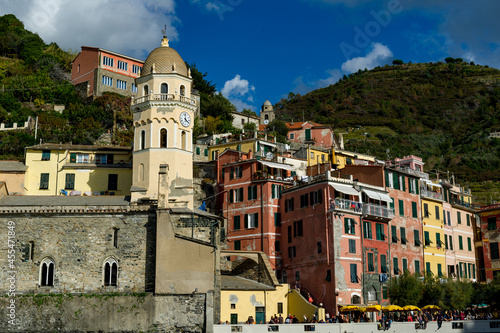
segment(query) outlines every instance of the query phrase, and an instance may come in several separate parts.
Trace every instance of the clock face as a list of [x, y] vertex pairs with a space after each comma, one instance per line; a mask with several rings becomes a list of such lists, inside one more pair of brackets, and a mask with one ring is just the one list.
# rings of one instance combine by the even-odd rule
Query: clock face
[[188, 127], [189, 126], [191, 122], [191, 118], [189, 114], [186, 112], [182, 112], [180, 115], [180, 122], [184, 127]]
[[267, 125], [269, 122], [268, 118], [267, 120], [266, 118], [264, 121], [264, 125], [265, 123]]

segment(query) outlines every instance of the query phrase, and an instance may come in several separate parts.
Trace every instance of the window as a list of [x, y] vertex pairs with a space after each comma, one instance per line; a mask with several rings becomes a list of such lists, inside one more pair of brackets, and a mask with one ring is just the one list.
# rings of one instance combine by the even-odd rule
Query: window
[[344, 222], [345, 232], [347, 234], [355, 234], [355, 220], [351, 218], [346, 218], [348, 217], [344, 218]]
[[102, 78], [102, 84], [105, 85], [109, 86], [113, 86], [113, 79], [110, 77], [103, 75]]
[[303, 208], [309, 206], [309, 195], [307, 194], [305, 194], [300, 196], [300, 207]]
[[305, 140], [309, 141], [310, 139], [311, 141], [311, 129], [305, 129]]
[[416, 246], [420, 246], [422, 244], [420, 240], [419, 234], [419, 230], [414, 230], [414, 245]]
[[487, 220], [487, 230], [496, 230], [497, 228], [496, 221], [496, 217], [488, 217]]
[[230, 179], [237, 179], [242, 177], [242, 167], [240, 166], [236, 166], [238, 167], [232, 167], [230, 170]]
[[95, 163], [98, 164], [113, 164], [113, 154], [96, 154]]
[[149, 94], [149, 89], [148, 85], [145, 85], [143, 88], [143, 94], [144, 96], [148, 96]]
[[277, 305], [277, 312], [278, 314], [282, 314], [283, 312], [283, 304], [282, 302], [278, 302]]
[[327, 270], [327, 274], [325, 278], [326, 281], [330, 282], [332, 279], [331, 274], [331, 270]]
[[449, 249], [452, 250], [453, 250], [453, 240], [452, 235], [449, 235]]
[[295, 133], [290, 133], [289, 135], [289, 139], [292, 140], [296, 139], [295, 138]]
[[114, 228], [113, 231], [113, 246], [116, 248], [118, 248], [118, 240], [119, 228]]
[[376, 239], [379, 240], [384, 241], [386, 238], [384, 231], [384, 225], [380, 223], [376, 223]]
[[450, 211], [447, 211], [447, 215], [448, 225], [452, 226], [451, 225], [451, 222]]
[[317, 242], [317, 253], [320, 254], [322, 253], [322, 244], [321, 242]]
[[114, 63], [114, 59], [111, 58], [106, 56], [103, 56], [103, 65], [113, 67]]
[[141, 131], [140, 140], [140, 150], [144, 150], [146, 147], [146, 135], [145, 130], [143, 130]]
[[76, 154], [76, 163], [90, 163], [90, 161], [89, 154]]
[[448, 237], [445, 233], [444, 237], [445, 241], [445, 249], [448, 249]]
[[401, 240], [401, 244], [405, 245], [408, 241], [406, 238], [406, 229], [404, 227], [400, 227], [400, 234]]
[[285, 212], [293, 211], [294, 209], [294, 198], [290, 198], [290, 199], [285, 200]]
[[490, 250], [491, 258], [492, 260], [496, 260], [500, 259], [499, 253], [499, 249], [498, 242], [494, 242], [490, 243]]
[[404, 273], [408, 271], [408, 262], [406, 258], [404, 258], [402, 259], [402, 263], [403, 273]]
[[236, 188], [238, 189], [230, 190], [229, 193], [230, 198], [229, 199], [230, 203], [235, 203], [244, 201], [243, 200], [243, 188]]
[[53, 260], [49, 258], [46, 258], [42, 260], [40, 268], [40, 286], [53, 286], [54, 284], [54, 274], [55, 264]]
[[395, 226], [391, 226], [391, 235], [392, 243], [396, 243], [398, 242], [397, 231], [397, 227]]
[[301, 220], [297, 221], [294, 221], [294, 237], [304, 236], [303, 235], [303, 221]]
[[288, 226], [287, 228], [288, 236], [288, 243], [291, 243], [292, 241], [292, 226]]
[[236, 240], [235, 242], [234, 240], [234, 250], [241, 250], [241, 242], [240, 240]]
[[128, 67], [128, 63], [120, 60], [118, 60], [117, 64], [117, 68], [121, 70], [127, 71]]
[[403, 200], [399, 200], [399, 214], [400, 216], [404, 216], [404, 204]]
[[458, 236], [459, 244], [459, 250], [463, 250], [463, 239], [461, 235]]
[[248, 189], [248, 200], [256, 200], [257, 198], [257, 185], [253, 185], [255, 186], [249, 186]]
[[39, 189], [48, 189], [49, 187], [49, 173], [42, 173], [40, 177], [40, 185]]
[[65, 177], [65, 190], [74, 190], [75, 186], [75, 174], [73, 173], [67, 173]]
[[138, 91], [138, 89], [135, 83], [132, 83], [131, 91], [134, 93], [137, 93]]
[[272, 187], [272, 197], [273, 199], [277, 199], [281, 198], [281, 187], [282, 186], [273, 184]]
[[181, 85], [180, 88], [180, 94], [181, 96], [185, 96], [185, 90], [186, 90], [184, 85]]
[[400, 271], [399, 268], [398, 263], [398, 259], [399, 258], [395, 257], [393, 259], [393, 273], [394, 275], [398, 275]]
[[426, 274], [430, 274], [431, 275], [433, 274], [431, 269], [431, 265], [430, 262], [426, 262]]
[[458, 210], [457, 212], [457, 223], [460, 224], [461, 224], [461, 214]]
[[429, 217], [428, 204], [426, 203], [424, 203], [424, 217], [428, 218]]
[[33, 261], [34, 255], [34, 248], [35, 246], [34, 241], [30, 241], [29, 243], [28, 256], [28, 260]]
[[204, 156], [208, 156], [208, 149], [205, 149], [204, 152]]
[[435, 218], [438, 220], [440, 220], [440, 208], [439, 206], [435, 206]]
[[277, 227], [281, 226], [281, 213], [279, 213], [275, 212], [274, 215], [274, 225]]
[[353, 239], [349, 239], [349, 253], [356, 253], [356, 240]]
[[442, 244], [441, 239], [441, 235], [440, 233], [436, 233], [436, 244], [438, 248], [441, 248]]
[[418, 218], [417, 202], [412, 202], [412, 217], [414, 218]]
[[353, 283], [358, 283], [359, 281], [358, 277], [357, 276], [357, 264], [350, 264], [350, 282]]
[[117, 264], [116, 260], [112, 258], [108, 258], [105, 262], [104, 267], [104, 286], [117, 286], [117, 272], [118, 272], [117, 268]]
[[386, 255], [380, 255], [380, 259], [381, 271], [383, 273], [388, 273], [389, 269], [388, 271], [387, 263], [387, 259]]
[[427, 246], [431, 246], [429, 245], [433, 242], [430, 239], [429, 231], [424, 231], [424, 245]]
[[371, 222], [367, 221], [363, 221], [363, 230], [364, 238], [367, 239], [372, 239], [372, 233]]
[[117, 190], [118, 176], [118, 174], [109, 174], [108, 177], [108, 190]]
[[137, 65], [132, 65], [132, 71], [134, 74], [138, 74], [140, 71], [140, 69], [141, 67]]
[[185, 131], [182, 131], [181, 134], [181, 148], [182, 150], [186, 150], [187, 148], [187, 136]]
[[241, 145], [239, 144], [238, 143], [237, 148], [236, 150], [241, 152]]
[[472, 244], [471, 239], [472, 238], [468, 237], [467, 238], [468, 251], [472, 251]]
[[322, 192], [321, 190], [317, 190], [309, 193], [310, 198], [309, 201], [310, 205], [321, 204], [322, 202]]
[[78, 64], [77, 69], [77, 73], [80, 73], [80, 64]]
[[394, 182], [393, 173], [391, 172], [387, 172], [386, 175], [386, 182], [388, 183], [388, 187], [394, 188]]
[[[279, 252], [281, 251], [280, 246], [280, 242], [279, 240], [275, 240], [275, 252]], [[280, 272], [279, 270], [278, 273]]]
[[420, 275], [420, 262], [419, 260], [415, 260], [414, 262], [415, 266], [415, 274]]
[[245, 217], [246, 229], [255, 228], [259, 227], [258, 226], [258, 213], [254, 213], [250, 214], [245, 214]]
[[168, 90], [169, 90], [168, 88], [168, 84], [164, 83], [163, 82], [160, 86], [160, 91], [162, 95], [161, 97], [164, 101], [165, 100], [167, 99]]
[[233, 222], [233, 230], [240, 230], [240, 215], [236, 215], [235, 217], [234, 215]]
[[447, 224], [446, 219], [446, 213], [444, 209], [443, 211], [443, 215], [444, 225], [446, 225]]
[[288, 256], [289, 258], [293, 258], [297, 256], [296, 255], [295, 249], [296, 250], [295, 246], [291, 246], [293, 247], [288, 247]]
[[120, 89], [126, 90], [127, 88], [127, 82], [119, 79], [117, 79], [117, 88]]
[[471, 215], [467, 214], [466, 215], [467, 226], [470, 226], [470, 216]]
[[43, 150], [42, 153], [42, 161], [49, 161], [50, 159], [50, 152], [52, 151], [48, 150]]
[[310, 158], [313, 159], [314, 159], [314, 152], [310, 152]]
[[[163, 127], [160, 131], [160, 148], [167, 148], [167, 130], [164, 128]], [[196, 147], [198, 155], [199, 155], [199, 147]]]
[[369, 272], [373, 272], [375, 271], [374, 264], [374, 254], [372, 252], [368, 252], [370, 253], [367, 253], [367, 269]]
[[438, 275], [439, 277], [443, 277], [442, 268], [442, 264], [438, 263], [437, 265]]

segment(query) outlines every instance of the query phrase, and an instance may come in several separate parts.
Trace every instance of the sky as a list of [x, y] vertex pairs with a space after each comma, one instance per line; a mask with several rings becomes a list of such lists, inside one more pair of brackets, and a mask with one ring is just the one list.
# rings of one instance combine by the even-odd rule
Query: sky
[[150, 51], [159, 46], [165, 25], [171, 47], [178, 51], [184, 61], [195, 65], [238, 109], [248, 108], [258, 113], [265, 99], [274, 104], [292, 93], [301, 94], [333, 84], [344, 75], [363, 69], [391, 64], [395, 58], [408, 62], [431, 62], [442, 61], [447, 57], [457, 57], [483, 65], [500, 68], [500, 21], [497, 17], [500, 10], [500, 0], [290, 0], [286, 1], [260, 0], [0, 0], [0, 14], [14, 14], [23, 22], [28, 30], [38, 33], [46, 43], [55, 42], [62, 48], [79, 51], [82, 45], [98, 47], [145, 60]]

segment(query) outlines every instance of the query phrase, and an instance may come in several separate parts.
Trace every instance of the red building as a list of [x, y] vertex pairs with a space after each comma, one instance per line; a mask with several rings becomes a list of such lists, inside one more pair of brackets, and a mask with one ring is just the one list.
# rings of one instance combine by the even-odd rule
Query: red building
[[117, 93], [128, 96], [134, 96], [137, 92], [137, 88], [135, 84], [135, 79], [140, 76], [144, 61], [99, 48], [93, 47], [82, 46], [82, 50], [75, 59], [72, 64], [72, 69], [71, 82], [78, 87], [82, 94], [88, 97], [96, 97], [101, 96], [103, 92], [108, 91]]
[[332, 130], [329, 126], [316, 123], [308, 121], [305, 122], [285, 123], [289, 130], [288, 135], [288, 139], [293, 142], [308, 144], [319, 147], [330, 149], [333, 147], [335, 142]]
[[220, 208], [227, 221], [227, 236], [229, 248], [233, 250], [251, 250], [264, 252], [269, 258], [270, 263], [273, 269], [278, 271], [276, 276], [280, 277], [282, 252], [281, 237], [281, 218], [279, 204], [280, 196], [283, 189], [293, 185], [290, 176], [293, 167], [287, 164], [273, 162], [260, 159], [254, 159], [251, 150], [248, 154], [237, 151], [227, 149], [219, 157], [217, 161], [218, 176], [220, 188], [220, 193], [224, 193]]
[[303, 295], [311, 294], [316, 304], [322, 303], [329, 313], [337, 314], [339, 306], [352, 303], [357, 304], [362, 304], [362, 254], [360, 219], [362, 212], [362, 204], [360, 200], [360, 192], [353, 187], [353, 181], [348, 178], [339, 178], [333, 177], [328, 173], [312, 177], [312, 181], [298, 185], [283, 192], [281, 203], [282, 220], [283, 266], [284, 270], [283, 275], [292, 286], [296, 280], [300, 285]]
[[500, 238], [500, 203], [484, 207], [478, 212], [480, 219], [480, 229], [482, 241], [482, 246], [479, 247], [477, 251], [483, 254], [483, 262], [479, 261], [478, 263], [479, 269], [479, 277], [481, 281], [491, 282], [495, 277], [500, 275], [500, 254], [499, 250]]

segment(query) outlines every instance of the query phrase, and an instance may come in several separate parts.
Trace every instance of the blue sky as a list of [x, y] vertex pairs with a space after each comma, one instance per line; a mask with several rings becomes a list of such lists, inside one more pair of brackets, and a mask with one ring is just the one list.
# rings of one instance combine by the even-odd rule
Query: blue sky
[[166, 25], [171, 47], [175, 48], [187, 63], [194, 63], [240, 110], [245, 107], [258, 112], [263, 102], [268, 99], [274, 104], [291, 92], [303, 94], [309, 91], [335, 83], [342, 76], [358, 70], [392, 63], [393, 59], [416, 62], [436, 62], [450, 56], [498, 68], [500, 67], [500, 21], [496, 18], [500, 10], [500, 1], [492, 0], [467, 1], [463, 0], [301, 0], [275, 1], [251, 0], [89, 0], [84, 2], [67, 0], [0, 0], [0, 14], [12, 13], [24, 22], [27, 29], [38, 33], [47, 42], [55, 42], [65, 49], [79, 50], [82, 45], [100, 47], [139, 58], [144, 60], [152, 49], [159, 46], [162, 28]]

